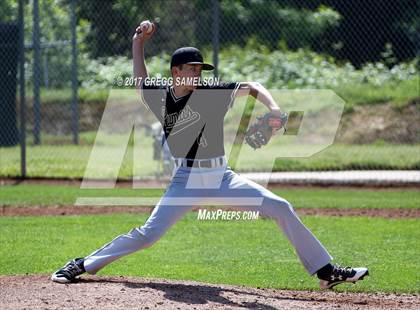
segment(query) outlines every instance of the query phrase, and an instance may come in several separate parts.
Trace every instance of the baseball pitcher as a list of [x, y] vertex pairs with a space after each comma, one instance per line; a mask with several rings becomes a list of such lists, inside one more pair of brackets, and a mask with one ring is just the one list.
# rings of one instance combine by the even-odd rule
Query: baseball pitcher
[[195, 206], [216, 200], [230, 204], [234, 201], [235, 205], [246, 210], [258, 211], [262, 215], [273, 219], [291, 243], [304, 267], [310, 275], [318, 275], [321, 288], [331, 288], [343, 282], [356, 282], [368, 274], [368, 268], [341, 267], [331, 263], [332, 257], [321, 243], [301, 221], [290, 203], [261, 186], [235, 173], [226, 163], [223, 140], [223, 121], [226, 114], [232, 106], [236, 97], [251, 95], [268, 108], [269, 112], [248, 129], [244, 139], [252, 148], [258, 148], [268, 143], [272, 135], [285, 126], [288, 115], [282, 112], [270, 94], [261, 84], [254, 82], [219, 83], [212, 85], [197, 85], [194, 81], [200, 80], [202, 71], [214, 69], [212, 65], [204, 62], [200, 51], [193, 47], [183, 47], [176, 50], [172, 56], [170, 66], [173, 81], [172, 85], [158, 85], [146, 82], [148, 77], [144, 54], [144, 45], [154, 34], [155, 26], [146, 20], [137, 28], [132, 40], [133, 64], [134, 77], [143, 82], [137, 85], [142, 103], [153, 113], [162, 125], [166, 142], [176, 163], [171, 182], [150, 216], [143, 225], [117, 237], [86, 257], [73, 259], [52, 275], [51, 280], [60, 283], [69, 283], [75, 281], [76, 277], [84, 273], [94, 274], [112, 262], [126, 255], [150, 246], [160, 239], [170, 227]]

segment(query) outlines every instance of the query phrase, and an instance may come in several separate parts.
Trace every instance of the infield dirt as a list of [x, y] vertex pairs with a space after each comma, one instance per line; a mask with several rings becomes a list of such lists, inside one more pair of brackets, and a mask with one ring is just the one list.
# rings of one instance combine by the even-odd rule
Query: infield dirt
[[[125, 206], [77, 206], [71, 205], [63, 206], [59, 205], [45, 206], [24, 206], [2, 205], [0, 208], [0, 216], [55, 216], [78, 215], [101, 214], [130, 213], [151, 213], [153, 208], [147, 207]], [[372, 217], [395, 218], [420, 218], [420, 209], [408, 208], [327, 208], [296, 208], [296, 212], [300, 215], [321, 216], [357, 216]], [[222, 208], [225, 210], [243, 210], [239, 208]]]
[[30, 275], [26, 276], [0, 276], [0, 309], [7, 309], [152, 309], [300, 309], [420, 309], [420, 294], [357, 293], [326, 291], [297, 291], [250, 288], [239, 286], [208, 284], [189, 281], [173, 281], [161, 279], [154, 279], [127, 277], [105, 277], [91, 276], [83, 277], [79, 282], [71, 284], [58, 284], [50, 281], [48, 275]]

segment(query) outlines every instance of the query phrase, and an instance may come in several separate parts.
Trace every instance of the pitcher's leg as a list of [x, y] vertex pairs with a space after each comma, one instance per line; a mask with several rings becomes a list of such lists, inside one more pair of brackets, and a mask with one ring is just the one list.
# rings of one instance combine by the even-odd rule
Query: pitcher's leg
[[291, 204], [286, 200], [280, 197], [258, 184], [234, 173], [228, 172], [230, 176], [221, 187], [230, 189], [223, 192], [228, 193], [227, 196], [238, 195], [250, 197], [263, 197], [261, 206], [250, 207], [244, 206], [247, 209], [259, 211], [263, 215], [274, 219], [278, 225], [283, 231], [295, 249], [299, 258], [310, 275], [314, 274], [321, 268], [330, 262], [332, 258], [325, 248], [320, 242], [302, 222], [294, 210]]
[[91, 274], [94, 274], [107, 265], [121, 257], [150, 246], [162, 237], [164, 233], [186, 213], [192, 209], [192, 206], [171, 206], [158, 204], [144, 225], [138, 228], [134, 228], [127, 233], [119, 236], [114, 239], [109, 243], [105, 245], [88, 256], [84, 260], [84, 267], [87, 272]]
[[262, 213], [272, 217], [285, 234], [294, 247], [299, 258], [307, 271], [311, 275], [315, 273], [321, 268], [326, 265], [332, 260], [331, 256], [320, 242], [302, 222], [294, 210], [291, 204], [286, 200], [277, 196], [268, 195], [264, 197], [263, 204], [261, 207]]

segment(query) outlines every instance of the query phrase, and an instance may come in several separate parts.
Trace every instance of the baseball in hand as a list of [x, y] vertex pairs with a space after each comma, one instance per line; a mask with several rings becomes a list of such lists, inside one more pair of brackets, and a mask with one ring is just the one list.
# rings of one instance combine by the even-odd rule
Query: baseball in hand
[[148, 20], [141, 22], [140, 27], [141, 31], [147, 34], [149, 34], [153, 32], [153, 29], [154, 25]]

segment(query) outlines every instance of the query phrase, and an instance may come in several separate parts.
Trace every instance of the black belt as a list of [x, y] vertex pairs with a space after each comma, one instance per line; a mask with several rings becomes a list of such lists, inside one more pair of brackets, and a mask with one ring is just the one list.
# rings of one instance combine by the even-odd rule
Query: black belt
[[187, 158], [186, 162], [186, 166], [189, 167], [199, 167], [210, 168], [212, 167], [212, 163], [211, 160], [199, 160], [201, 161], [188, 160]]
[[[190, 160], [192, 159], [178, 160], [179, 159], [176, 160], [177, 166], [204, 168], [213, 168], [212, 162], [213, 161], [209, 159], [207, 160]], [[223, 157], [218, 157], [220, 158], [217, 158], [218, 165], [221, 166], [223, 165]], [[178, 162], [181, 161], [181, 162], [179, 165]]]

